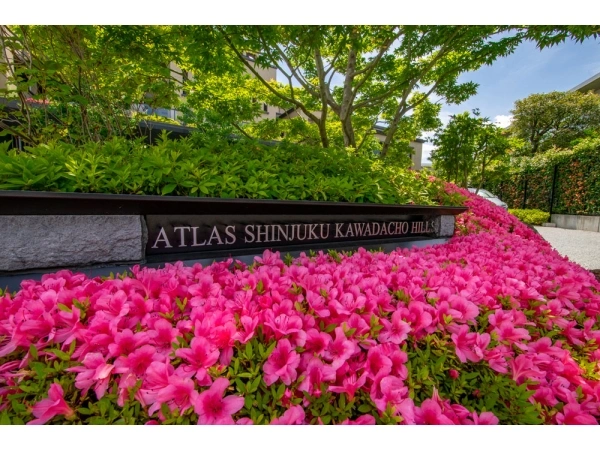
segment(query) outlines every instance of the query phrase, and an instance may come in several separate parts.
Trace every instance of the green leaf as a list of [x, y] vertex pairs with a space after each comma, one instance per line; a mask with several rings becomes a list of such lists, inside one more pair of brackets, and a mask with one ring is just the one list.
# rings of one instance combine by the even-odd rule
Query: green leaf
[[70, 361], [71, 358], [70, 355], [58, 349], [48, 349], [47, 352], [55, 354], [60, 360], [65, 361]]
[[270, 344], [265, 353], [264, 358], [268, 358], [273, 351], [277, 343], [277, 341], [274, 341], [274, 342]]
[[281, 384], [277, 389], [275, 397], [276, 400], [280, 400], [283, 396], [285, 392], [286, 388], [287, 387], [283, 384]]
[[370, 405], [366, 404], [363, 404], [358, 407], [358, 411], [362, 413], [368, 413], [372, 411], [372, 407]]
[[58, 309], [62, 311], [71, 313], [72, 312], [71, 308], [70, 308], [66, 305], [61, 303], [57, 303], [57, 305]]
[[10, 419], [8, 415], [8, 410], [5, 409], [0, 416], [0, 425], [11, 425], [11, 423]]
[[173, 192], [177, 186], [176, 184], [168, 184], [164, 186], [163, 187], [161, 191], [162, 195], [167, 195]]
[[247, 358], [251, 360], [252, 359], [254, 355], [253, 353], [252, 342], [248, 342], [245, 349], [245, 354], [247, 357]]
[[38, 353], [37, 349], [34, 344], [31, 344], [29, 350], [29, 352], [33, 359], [36, 360], [38, 359]]

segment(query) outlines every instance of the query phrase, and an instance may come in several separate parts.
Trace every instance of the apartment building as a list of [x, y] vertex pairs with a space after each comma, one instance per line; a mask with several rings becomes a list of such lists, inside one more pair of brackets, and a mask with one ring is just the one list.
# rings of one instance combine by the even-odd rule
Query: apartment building
[[570, 90], [571, 92], [576, 91], [583, 92], [581, 93], [591, 92], [597, 95], [600, 95], [600, 72], [593, 76], [571, 89]]

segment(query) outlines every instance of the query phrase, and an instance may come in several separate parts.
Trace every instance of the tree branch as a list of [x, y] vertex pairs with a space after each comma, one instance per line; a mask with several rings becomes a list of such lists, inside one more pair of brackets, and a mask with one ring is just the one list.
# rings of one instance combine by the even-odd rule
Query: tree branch
[[217, 29], [223, 36], [231, 50], [235, 53], [238, 58], [255, 76], [269, 91], [279, 98], [298, 107], [313, 121], [318, 124], [320, 119], [311, 112], [307, 110], [306, 106], [301, 102], [294, 98], [283, 95], [272, 86], [265, 80], [264, 80], [256, 70], [246, 59], [237, 48], [230, 38], [221, 27], [217, 27]]

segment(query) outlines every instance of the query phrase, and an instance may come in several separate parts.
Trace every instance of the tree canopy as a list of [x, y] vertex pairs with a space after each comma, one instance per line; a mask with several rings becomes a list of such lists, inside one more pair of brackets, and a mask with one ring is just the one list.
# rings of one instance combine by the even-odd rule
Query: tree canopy
[[[536, 41], [541, 49], [571, 39], [580, 41], [590, 36], [597, 36], [598, 27], [588, 26], [563, 27], [539, 26], [393, 26], [222, 26], [193, 28], [197, 40], [206, 43], [211, 50], [202, 54], [214, 62], [215, 50], [225, 43], [226, 48], [220, 55], [230, 51], [247, 70], [255, 76], [283, 108], [297, 108], [317, 126], [323, 148], [331, 145], [327, 125], [331, 116], [340, 124], [344, 146], [358, 148], [366, 134], [372, 134], [373, 124], [383, 120], [387, 126], [381, 153], [385, 158], [398, 133], [409, 140], [416, 138], [419, 132], [435, 129], [438, 125], [435, 105], [430, 102], [434, 95], [442, 102], [459, 104], [474, 94], [477, 87], [473, 82], [459, 83], [461, 73], [479, 68], [513, 52], [520, 43], [526, 40]], [[257, 68], [277, 67], [286, 82], [280, 83], [266, 80]], [[256, 56], [249, 60], [248, 54]]]
[[[598, 26], [349, 26], [1, 26], [0, 35], [3, 56], [0, 69], [7, 72], [13, 89], [4, 91], [4, 95], [19, 101], [18, 124], [9, 129], [31, 143], [58, 138], [73, 142], [98, 141], [112, 135], [127, 134], [135, 124], [131, 114], [132, 105], [145, 104], [152, 107], [177, 108], [185, 112], [183, 118], [205, 132], [234, 133], [251, 138], [276, 138], [328, 147], [350, 147], [387, 157], [409, 152], [407, 143], [423, 133], [440, 127], [438, 116], [441, 102], [459, 104], [474, 94], [477, 88], [476, 83], [459, 81], [459, 76], [509, 54], [524, 40], [536, 41], [541, 49], [571, 39], [579, 41], [598, 34]], [[296, 119], [259, 121], [262, 103], [288, 110], [294, 109], [301, 113]], [[376, 124], [386, 135], [380, 145], [374, 134]], [[265, 74], [273, 68], [277, 70], [280, 82]], [[30, 108], [32, 100], [42, 106]]]
[[445, 179], [464, 187], [471, 185], [482, 186], [485, 180], [486, 170], [490, 164], [504, 156], [510, 146], [509, 140], [504, 135], [504, 130], [494, 124], [487, 118], [480, 117], [479, 111], [475, 110], [472, 115], [468, 112], [452, 116], [447, 126], [437, 131], [433, 140], [437, 148], [432, 153], [433, 168], [435, 172]]
[[589, 93], [585, 94], [577, 91], [571, 92], [554, 92], [531, 95], [521, 100], [515, 101], [515, 108], [511, 111], [513, 118], [510, 129], [514, 136], [523, 140], [527, 143], [518, 154], [532, 156], [545, 151], [554, 146], [561, 148], [567, 148], [572, 141], [585, 135], [586, 130], [600, 128], [600, 96]]

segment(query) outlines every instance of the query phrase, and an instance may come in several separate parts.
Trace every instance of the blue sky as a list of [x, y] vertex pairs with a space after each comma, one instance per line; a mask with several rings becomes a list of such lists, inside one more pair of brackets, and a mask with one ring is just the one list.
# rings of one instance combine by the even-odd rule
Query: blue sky
[[[567, 91], [583, 81], [600, 72], [600, 40], [589, 39], [580, 44], [569, 41], [541, 51], [535, 47], [534, 43], [528, 42], [521, 44], [513, 54], [498, 60], [492, 66], [485, 66], [476, 71], [461, 75], [460, 82], [471, 81], [479, 84], [478, 93], [460, 105], [443, 105], [440, 119], [446, 123], [450, 115], [479, 108], [483, 116], [506, 126], [515, 101], [526, 97], [531, 94], [555, 91]], [[427, 142], [424, 146], [422, 162], [426, 162], [433, 146]]]

